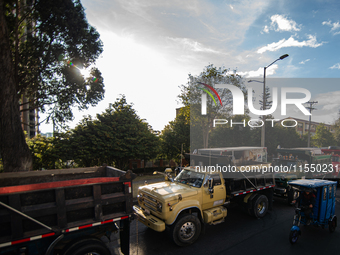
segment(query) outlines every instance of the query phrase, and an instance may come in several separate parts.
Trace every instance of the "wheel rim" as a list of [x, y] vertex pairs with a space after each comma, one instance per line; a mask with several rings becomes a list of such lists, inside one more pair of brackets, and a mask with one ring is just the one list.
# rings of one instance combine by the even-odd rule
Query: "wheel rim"
[[192, 222], [186, 222], [181, 226], [179, 235], [182, 240], [188, 240], [192, 238], [195, 234], [196, 230], [195, 224]]
[[264, 202], [260, 202], [258, 205], [257, 209], [259, 214], [263, 214], [266, 208], [266, 207]]

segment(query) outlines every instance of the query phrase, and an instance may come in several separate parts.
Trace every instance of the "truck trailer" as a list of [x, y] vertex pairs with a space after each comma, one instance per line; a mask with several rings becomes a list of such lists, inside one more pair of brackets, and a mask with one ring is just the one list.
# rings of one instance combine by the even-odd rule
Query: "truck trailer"
[[129, 254], [130, 221], [133, 213], [132, 208], [132, 193], [131, 186], [134, 175], [130, 170], [126, 172], [109, 166], [104, 167], [64, 169], [26, 172], [0, 173], [0, 254], [26, 254], [30, 255], [39, 254], [81, 255], [90, 254], [107, 255], [111, 254], [102, 237], [106, 236], [110, 238], [112, 231], [119, 231], [120, 237], [120, 249], [123, 254]]

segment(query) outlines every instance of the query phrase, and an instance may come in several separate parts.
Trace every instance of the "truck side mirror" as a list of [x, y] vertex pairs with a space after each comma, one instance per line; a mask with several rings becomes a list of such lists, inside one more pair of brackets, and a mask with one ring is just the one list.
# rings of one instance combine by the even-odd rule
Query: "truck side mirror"
[[172, 169], [170, 168], [166, 168], [164, 172], [167, 173], [172, 173]]
[[213, 191], [214, 184], [214, 182], [213, 178], [209, 178], [208, 181], [208, 189], [210, 193], [213, 193], [214, 189]]

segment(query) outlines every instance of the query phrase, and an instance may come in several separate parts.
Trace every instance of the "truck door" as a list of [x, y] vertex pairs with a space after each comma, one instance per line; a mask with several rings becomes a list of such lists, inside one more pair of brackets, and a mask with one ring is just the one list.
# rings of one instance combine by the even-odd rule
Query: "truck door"
[[[212, 174], [207, 176], [204, 187], [203, 188], [203, 199], [202, 208], [203, 210], [207, 209], [224, 204], [226, 196], [226, 192], [224, 182], [225, 181], [221, 179], [219, 174]], [[210, 193], [209, 190], [208, 179], [212, 177], [214, 184], [213, 189], [213, 193]]]

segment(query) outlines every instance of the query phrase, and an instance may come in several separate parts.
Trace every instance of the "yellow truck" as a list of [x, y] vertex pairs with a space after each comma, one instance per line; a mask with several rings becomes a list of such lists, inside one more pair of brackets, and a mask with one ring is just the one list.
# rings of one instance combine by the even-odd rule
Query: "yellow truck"
[[263, 217], [272, 206], [273, 190], [275, 185], [275, 181], [272, 173], [261, 173], [250, 169], [259, 170], [267, 164], [258, 162], [260, 165], [249, 165], [243, 168], [237, 167], [237, 172], [230, 169], [230, 174], [226, 176], [223, 168], [198, 166], [185, 168], [173, 179], [168, 170], [164, 173], [165, 177], [165, 181], [139, 187], [137, 198], [139, 203], [133, 207], [135, 212], [138, 216], [139, 221], [154, 230], [160, 232], [168, 230], [173, 240], [177, 245], [182, 246], [190, 245], [196, 241], [206, 224], [214, 224], [222, 223], [227, 215], [227, 208], [229, 204], [235, 202], [241, 204], [248, 213], [258, 218]]

